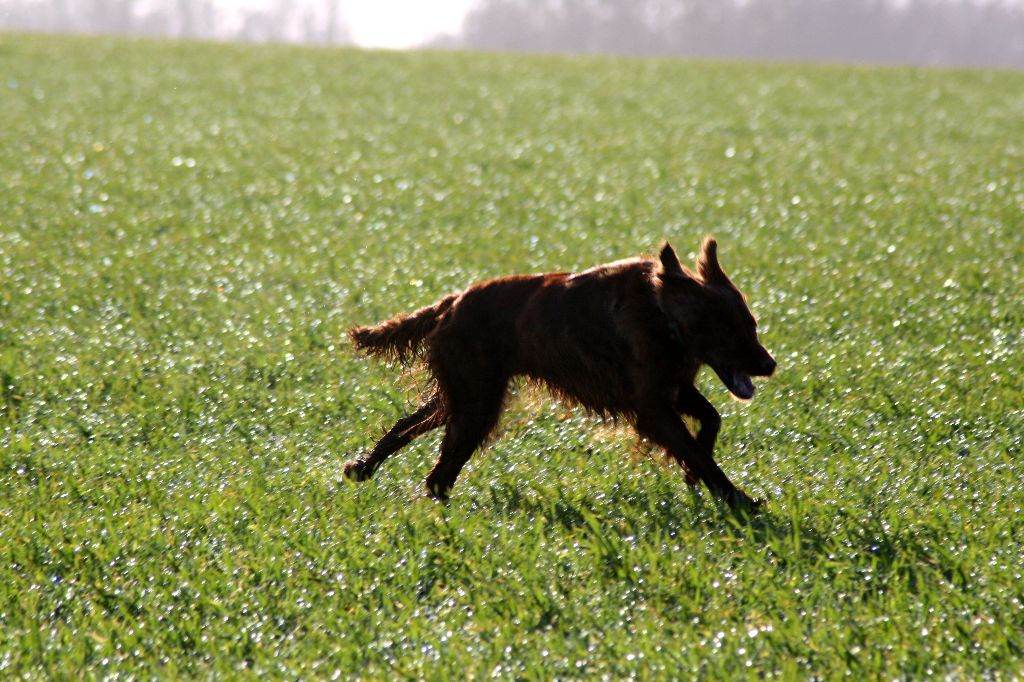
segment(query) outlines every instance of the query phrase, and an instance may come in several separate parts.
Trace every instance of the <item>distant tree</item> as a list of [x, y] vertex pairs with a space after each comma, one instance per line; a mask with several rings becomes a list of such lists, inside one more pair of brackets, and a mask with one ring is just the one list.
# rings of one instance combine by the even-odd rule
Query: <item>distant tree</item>
[[238, 35], [228, 35], [221, 27], [221, 14], [214, 0], [0, 0], [0, 28], [63, 32], [124, 33], [185, 37], [203, 37], [242, 38], [252, 40], [305, 40], [313, 42], [342, 43], [351, 42], [341, 15], [341, 0], [275, 0], [268, 10], [237, 11], [242, 24]]
[[196, 19], [195, 14], [195, 3], [191, 0], [178, 0], [176, 4], [178, 23], [178, 33], [182, 36], [194, 36]]
[[58, 29], [58, 25], [62, 17], [71, 17], [72, 14], [69, 0], [53, 0], [50, 4], [50, 16], [54, 29]]
[[[348, 38], [347, 33], [340, 24], [340, 0], [325, 0], [324, 42], [328, 44], [336, 44], [340, 42], [348, 42]], [[340, 39], [345, 37], [345, 41]]]

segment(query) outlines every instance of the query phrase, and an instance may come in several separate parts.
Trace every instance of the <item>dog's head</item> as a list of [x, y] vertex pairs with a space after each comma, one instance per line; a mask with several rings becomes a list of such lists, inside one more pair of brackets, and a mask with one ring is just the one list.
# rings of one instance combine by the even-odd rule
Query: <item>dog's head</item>
[[673, 247], [667, 242], [662, 249], [656, 275], [660, 307], [669, 318], [686, 345], [699, 361], [710, 366], [733, 395], [742, 400], [750, 400], [756, 391], [751, 376], [770, 376], [777, 366], [774, 358], [760, 343], [757, 333], [757, 323], [746, 304], [745, 298], [718, 263], [716, 241], [709, 236], [704, 241], [696, 262], [696, 273], [683, 268]]

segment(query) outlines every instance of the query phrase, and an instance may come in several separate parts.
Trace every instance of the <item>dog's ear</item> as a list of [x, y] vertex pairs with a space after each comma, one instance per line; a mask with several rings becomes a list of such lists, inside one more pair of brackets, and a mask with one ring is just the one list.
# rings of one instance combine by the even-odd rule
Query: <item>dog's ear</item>
[[713, 237], [707, 236], [702, 245], [701, 251], [696, 260], [697, 273], [705, 283], [720, 281], [727, 278], [718, 261], [717, 254], [717, 242]]
[[660, 252], [661, 271], [660, 272], [661, 276], [668, 277], [685, 278], [685, 273], [677, 255], [670, 243], [666, 241]]

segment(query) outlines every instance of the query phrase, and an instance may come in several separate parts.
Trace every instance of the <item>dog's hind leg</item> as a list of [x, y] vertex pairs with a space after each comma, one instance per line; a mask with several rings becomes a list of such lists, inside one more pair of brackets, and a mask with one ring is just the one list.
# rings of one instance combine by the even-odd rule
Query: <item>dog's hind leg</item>
[[442, 501], [446, 501], [457, 477], [474, 452], [485, 442], [496, 424], [500, 408], [500, 403], [492, 408], [491, 414], [474, 416], [467, 418], [455, 417], [449, 424], [441, 445], [440, 456], [426, 479], [427, 495]]
[[413, 413], [399, 420], [376, 444], [369, 454], [346, 463], [343, 475], [354, 480], [361, 481], [370, 479], [377, 468], [391, 455], [419, 436], [442, 425], [443, 421], [438, 408], [439, 403], [435, 395]]
[[427, 495], [445, 502], [459, 474], [474, 452], [483, 445], [496, 426], [502, 410], [508, 382], [508, 378], [492, 376], [487, 380], [479, 382], [480, 376], [475, 384], [460, 384], [457, 392], [449, 391], [445, 397], [446, 413], [448, 417], [447, 429], [441, 444], [439, 458], [426, 478]]

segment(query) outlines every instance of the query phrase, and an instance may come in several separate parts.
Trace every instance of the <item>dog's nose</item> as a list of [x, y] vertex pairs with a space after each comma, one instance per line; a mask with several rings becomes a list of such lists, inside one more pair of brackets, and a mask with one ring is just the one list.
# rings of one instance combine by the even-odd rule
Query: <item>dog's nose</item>
[[776, 368], [777, 364], [775, 360], [769, 355], [762, 363], [761, 371], [761, 375], [766, 376], [772, 375]]

